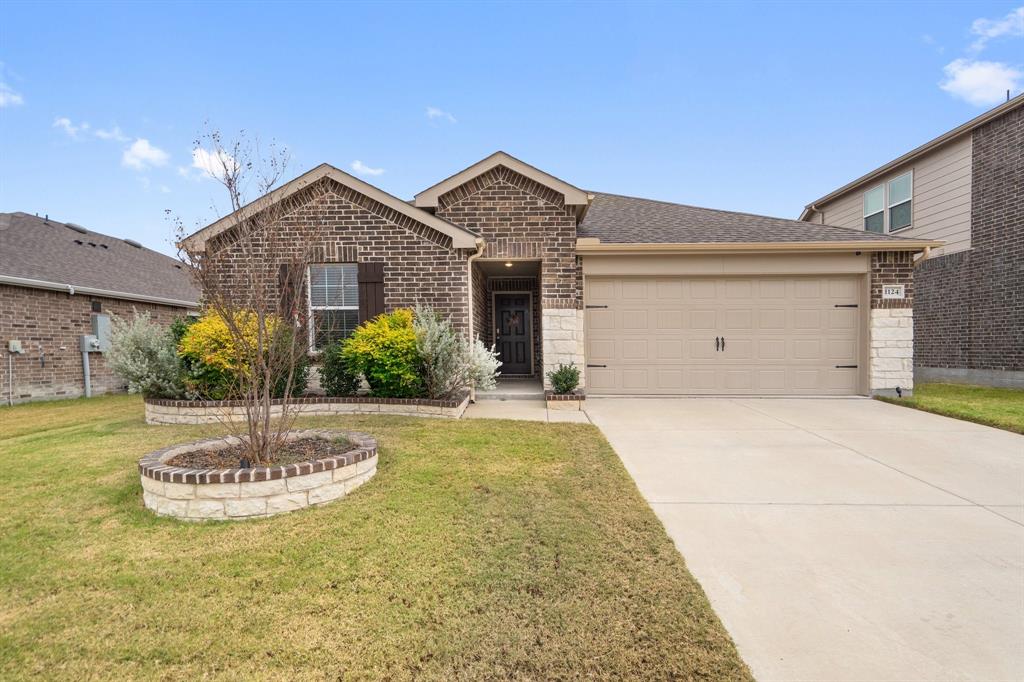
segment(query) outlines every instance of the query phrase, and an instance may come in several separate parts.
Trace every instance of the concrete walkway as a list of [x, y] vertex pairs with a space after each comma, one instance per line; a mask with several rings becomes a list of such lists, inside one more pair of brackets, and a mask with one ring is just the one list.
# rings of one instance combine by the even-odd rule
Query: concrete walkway
[[592, 421], [602, 429], [671, 535], [759, 680], [1024, 680], [1024, 436], [865, 399], [588, 399], [585, 408]]

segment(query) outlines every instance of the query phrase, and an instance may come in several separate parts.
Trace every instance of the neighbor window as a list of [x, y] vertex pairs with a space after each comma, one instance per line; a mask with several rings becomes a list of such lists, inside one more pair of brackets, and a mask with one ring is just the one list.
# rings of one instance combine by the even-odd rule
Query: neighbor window
[[912, 221], [912, 173], [907, 173], [888, 182], [888, 196], [889, 232], [895, 231], [909, 227]]
[[869, 232], [884, 233], [884, 217], [885, 215], [884, 186], [880, 185], [864, 193], [863, 206], [864, 229]]
[[309, 266], [307, 282], [310, 313], [310, 346], [313, 351], [321, 350], [333, 342], [348, 337], [358, 325], [358, 287], [357, 264], [317, 264]]

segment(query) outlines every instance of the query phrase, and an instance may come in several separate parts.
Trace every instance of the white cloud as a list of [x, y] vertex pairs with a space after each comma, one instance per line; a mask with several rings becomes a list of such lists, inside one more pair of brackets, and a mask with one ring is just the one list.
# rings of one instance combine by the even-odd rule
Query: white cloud
[[171, 189], [166, 185], [161, 184], [159, 187], [159, 191], [162, 193], [166, 194], [171, 193]]
[[970, 50], [976, 53], [983, 51], [990, 40], [1002, 37], [1015, 37], [1024, 36], [1024, 7], [1018, 7], [1002, 18], [993, 20], [985, 18], [975, 19], [971, 27], [971, 34], [977, 36], [976, 40], [970, 45]]
[[144, 170], [150, 167], [162, 166], [167, 163], [169, 156], [167, 152], [154, 146], [147, 139], [137, 138], [124, 152], [122, 156], [122, 165], [137, 170]]
[[121, 131], [120, 127], [115, 125], [114, 127], [108, 130], [102, 129], [98, 129], [94, 130], [94, 135], [98, 138], [105, 140], [113, 140], [119, 142], [127, 142], [130, 138]]
[[60, 129], [70, 137], [77, 139], [80, 132], [87, 131], [90, 127], [88, 123], [84, 122], [78, 125], [73, 124], [69, 118], [65, 117], [58, 117], [53, 122], [52, 127]]
[[[200, 147], [193, 150], [192, 155], [192, 167], [200, 171], [200, 177], [219, 180], [223, 178], [226, 172], [237, 172], [238, 168], [237, 161], [230, 155], [222, 151], [218, 153], [210, 151]], [[189, 170], [179, 166], [178, 173], [184, 177], [190, 177]]]
[[22, 105], [24, 103], [24, 99], [22, 95], [11, 88], [7, 83], [0, 80], [0, 108], [4, 108]]
[[1005, 100], [1007, 89], [1012, 94], [1020, 90], [1024, 73], [1002, 62], [979, 61], [960, 58], [943, 67], [947, 78], [939, 84], [943, 90], [976, 106], [995, 105]]
[[457, 123], [457, 119], [450, 113], [435, 107], [429, 106], [426, 109], [426, 114], [427, 118], [433, 121], [446, 121], [453, 124]]
[[377, 168], [369, 167], [359, 160], [354, 160], [350, 165], [351, 169], [356, 173], [362, 175], [379, 176], [386, 172], [384, 168]]

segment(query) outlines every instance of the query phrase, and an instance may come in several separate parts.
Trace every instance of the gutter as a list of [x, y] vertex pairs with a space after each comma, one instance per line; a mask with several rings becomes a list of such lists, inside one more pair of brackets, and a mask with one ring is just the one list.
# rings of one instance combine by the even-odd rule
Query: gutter
[[198, 302], [108, 290], [96, 288], [4, 275], [0, 275], [0, 284], [6, 284], [23, 287], [66, 292], [70, 295], [82, 294], [166, 305], [178, 307], [193, 308], [199, 308]]
[[773, 252], [838, 252], [859, 251], [922, 251], [932, 247], [939, 247], [943, 245], [943, 241], [902, 239], [898, 241], [844, 241], [822, 242], [747, 242], [723, 243], [605, 243], [593, 238], [578, 238], [576, 245], [576, 253], [580, 255], [677, 254], [737, 253], [742, 252], [754, 253]]

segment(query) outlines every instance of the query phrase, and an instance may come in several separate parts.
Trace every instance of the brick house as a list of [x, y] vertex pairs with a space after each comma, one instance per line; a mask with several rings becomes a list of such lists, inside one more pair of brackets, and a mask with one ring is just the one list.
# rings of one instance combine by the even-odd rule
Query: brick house
[[[198, 308], [199, 294], [177, 260], [145, 248], [135, 242], [93, 232], [76, 225], [19, 212], [0, 214], [0, 341], [3, 345], [0, 390], [4, 403], [83, 396], [85, 388], [80, 338], [92, 333], [94, 316], [131, 316], [134, 311], [146, 312], [163, 325]], [[109, 370], [101, 353], [92, 352], [89, 359], [91, 391], [96, 394], [124, 389], [124, 382]], [[13, 342], [23, 352], [11, 352]]]
[[882, 393], [912, 389], [913, 255], [942, 242], [867, 233], [855, 230], [586, 191], [499, 151], [404, 201], [329, 165], [322, 165], [185, 239], [190, 248], [209, 252], [235, 248], [231, 226], [271, 204], [291, 202], [277, 229], [297, 235], [318, 225], [320, 260], [309, 268], [304, 304], [309, 308], [311, 352], [381, 311], [425, 303], [446, 314], [461, 332], [495, 345], [503, 363], [501, 375], [540, 378], [563, 362], [583, 368], [586, 392], [596, 395], [778, 394], [835, 395]]
[[879, 233], [946, 242], [915, 261], [914, 351], [916, 380], [962, 382], [997, 386], [1024, 387], [1024, 94], [993, 109], [824, 196], [805, 207], [800, 219]]

